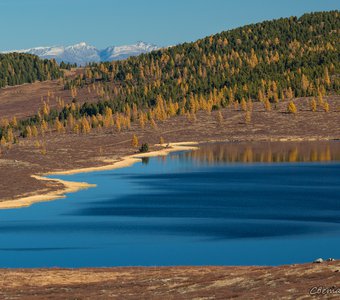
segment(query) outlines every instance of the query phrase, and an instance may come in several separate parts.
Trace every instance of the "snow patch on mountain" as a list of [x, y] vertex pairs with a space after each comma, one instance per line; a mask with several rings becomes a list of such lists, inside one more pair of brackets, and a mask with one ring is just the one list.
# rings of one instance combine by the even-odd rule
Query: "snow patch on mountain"
[[77, 44], [69, 46], [62, 46], [40, 47], [27, 49], [6, 51], [1, 53], [10, 53], [14, 52], [34, 54], [44, 59], [55, 59], [58, 63], [62, 62], [77, 63], [77, 65], [83, 66], [92, 62], [101, 62], [126, 59], [131, 56], [136, 56], [140, 54], [149, 52], [160, 49], [158, 46], [143, 42], [137, 42], [136, 44], [120, 46], [113, 46], [103, 49], [99, 49], [84, 42], [81, 42]]

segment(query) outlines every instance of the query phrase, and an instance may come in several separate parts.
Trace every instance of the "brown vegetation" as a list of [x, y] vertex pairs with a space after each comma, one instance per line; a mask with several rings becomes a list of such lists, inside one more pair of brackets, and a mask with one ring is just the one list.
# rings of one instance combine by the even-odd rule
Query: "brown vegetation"
[[[319, 287], [330, 288], [334, 286], [339, 288], [340, 284], [339, 272], [340, 268], [340, 263], [336, 261], [319, 264], [308, 264], [272, 267], [152, 267], [77, 269], [31, 269], [1, 270], [0, 285], [0, 299], [32, 299], [36, 300], [43, 299], [237, 299], [299, 299], [311, 297], [309, 293], [313, 287]], [[317, 297], [336, 297], [340, 294], [318, 295]]]

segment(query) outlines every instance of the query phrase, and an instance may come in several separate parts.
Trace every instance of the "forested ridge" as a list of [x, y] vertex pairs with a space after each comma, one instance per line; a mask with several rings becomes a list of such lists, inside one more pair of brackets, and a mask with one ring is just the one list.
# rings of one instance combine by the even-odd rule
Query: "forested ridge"
[[42, 81], [60, 78], [63, 75], [57, 63], [53, 60], [41, 59], [34, 55], [21, 53], [9, 53], [7, 54], [0, 54], [0, 88], [8, 86], [12, 86], [21, 84], [26, 83], [33, 83], [36, 81]]
[[[339, 11], [306, 14], [299, 18], [295, 17], [286, 18], [249, 25], [210, 36], [191, 43], [186, 43], [134, 57], [121, 61], [93, 64], [84, 69], [84, 73], [73, 79], [65, 79], [64, 84], [65, 89], [70, 89], [74, 102], [65, 106], [62, 99], [57, 99], [61, 109], [50, 109], [46, 102], [36, 116], [26, 120], [7, 122], [2, 127], [3, 136], [7, 135], [8, 129], [18, 130], [22, 136], [35, 136], [53, 128], [59, 132], [71, 131], [77, 133], [86, 133], [97, 127], [114, 127], [119, 130], [130, 127], [130, 122], [138, 121], [142, 129], [147, 123], [156, 128], [156, 123], [172, 116], [186, 114], [195, 118], [195, 113], [199, 110], [209, 111], [241, 104], [242, 109], [250, 114], [252, 101], [262, 101], [267, 109], [277, 102], [298, 97], [318, 97], [318, 105], [322, 105], [325, 111], [329, 110], [328, 104], [321, 99], [325, 94], [340, 93], [340, 15]], [[77, 97], [77, 89], [86, 87], [101, 97], [100, 102], [79, 104]], [[296, 113], [295, 105], [291, 102], [288, 107], [289, 112]], [[313, 99], [312, 108], [317, 105]]]
[[[307, 14], [299, 18], [293, 17], [249, 25], [207, 37], [192, 43], [188, 43], [142, 55], [118, 62], [95, 64], [82, 76], [73, 82], [75, 86], [100, 80], [115, 83], [116, 87], [112, 91], [112, 97], [120, 101], [116, 101], [118, 106], [125, 102], [151, 106], [155, 104], [157, 96], [161, 95], [166, 100], [181, 102], [185, 99], [189, 100], [191, 94], [209, 97], [211, 93], [223, 93], [223, 99], [222, 104], [232, 99], [240, 100], [244, 97], [259, 101], [267, 95], [271, 101], [289, 96], [297, 97], [301, 96], [316, 95], [319, 88], [328, 91], [339, 91], [339, 80], [338, 76], [340, 69], [339, 51], [340, 43], [340, 15], [338, 11]], [[72, 82], [67, 82], [67, 88], [72, 87]]]

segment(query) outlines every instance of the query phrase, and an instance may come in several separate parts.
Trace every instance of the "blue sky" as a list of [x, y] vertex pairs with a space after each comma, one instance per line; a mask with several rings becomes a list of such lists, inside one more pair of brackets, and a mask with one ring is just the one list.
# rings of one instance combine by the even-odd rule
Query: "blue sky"
[[68, 45], [83, 41], [101, 48], [111, 45], [118, 45], [134, 43], [140, 40], [157, 44], [162, 46], [176, 44], [181, 42], [195, 40], [201, 37], [243, 25], [269, 19], [294, 15], [300, 16], [305, 12], [340, 9], [340, 0], [204, 0], [95, 0], [0, 0], [0, 50], [20, 49], [38, 46], [57, 45]]

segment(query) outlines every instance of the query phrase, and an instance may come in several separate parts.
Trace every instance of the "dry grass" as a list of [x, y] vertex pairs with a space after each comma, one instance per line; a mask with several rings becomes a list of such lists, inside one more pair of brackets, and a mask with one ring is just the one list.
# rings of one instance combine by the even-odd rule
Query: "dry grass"
[[233, 298], [242, 299], [298, 299], [309, 298], [309, 290], [315, 286], [329, 287], [334, 286], [340, 286], [339, 270], [340, 266], [339, 261], [319, 264], [309, 264], [273, 267], [172, 267], [146, 268], [140, 267], [114, 268], [74, 269], [29, 269], [1, 270], [0, 277], [0, 295], [1, 299], [114, 299], [229, 299]]

